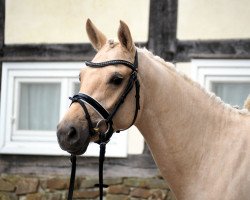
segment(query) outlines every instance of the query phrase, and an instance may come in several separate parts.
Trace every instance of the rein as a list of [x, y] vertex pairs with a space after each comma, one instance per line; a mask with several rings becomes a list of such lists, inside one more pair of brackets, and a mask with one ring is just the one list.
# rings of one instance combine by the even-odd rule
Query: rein
[[[118, 132], [122, 131], [121, 129], [117, 130], [114, 130], [113, 125], [113, 118], [126, 98], [129, 93], [132, 89], [135, 84], [136, 91], [135, 100], [136, 100], [134, 116], [133, 121], [127, 129], [131, 127], [134, 123], [137, 117], [138, 112], [140, 108], [140, 96], [139, 94], [140, 90], [140, 86], [139, 81], [137, 77], [138, 67], [138, 56], [136, 51], [134, 60], [134, 64], [125, 60], [112, 60], [104, 62], [96, 63], [88, 61], [85, 61], [85, 64], [90, 67], [96, 68], [100, 68], [105, 67], [111, 65], [116, 65], [120, 64], [129, 67], [132, 71], [130, 77], [126, 86], [123, 92], [110, 113], [96, 100], [87, 94], [79, 93], [69, 98], [72, 102], [71, 104], [75, 102], [79, 103], [83, 109], [86, 119], [88, 123], [88, 127], [90, 136], [94, 136], [99, 133], [99, 138], [97, 142], [100, 146], [99, 161], [99, 184], [94, 185], [99, 187], [100, 196], [100, 200], [104, 199], [103, 198], [103, 188], [109, 187], [103, 183], [103, 165], [105, 158], [106, 144], [108, 143], [114, 132]], [[68, 195], [68, 200], [72, 200], [74, 187], [76, 167], [76, 155], [71, 155], [71, 161], [72, 165], [71, 172], [70, 183]], [[94, 126], [85, 103], [89, 104], [92, 107], [101, 115], [103, 119], [97, 123], [96, 128]], [[107, 124], [107, 129], [105, 133], [99, 132], [98, 124], [103, 121]]]

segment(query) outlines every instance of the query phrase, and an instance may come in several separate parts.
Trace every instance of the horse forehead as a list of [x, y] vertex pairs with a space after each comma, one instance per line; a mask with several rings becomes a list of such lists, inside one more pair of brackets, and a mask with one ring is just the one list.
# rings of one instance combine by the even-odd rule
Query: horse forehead
[[97, 68], [88, 67], [85, 71], [83, 69], [84, 76], [86, 76], [88, 80], [95, 81], [97, 80], [95, 79], [102, 80], [118, 72], [119, 73], [123, 75], [129, 74], [131, 71], [131, 69], [125, 66], [115, 65], [110, 65], [108, 66]]
[[115, 47], [110, 47], [109, 45], [105, 45], [95, 56], [93, 60], [93, 62], [102, 62], [112, 60], [122, 59], [124, 60], [131, 61], [131, 57], [128, 52], [127, 52], [122, 48], [120, 44], [116, 44]]

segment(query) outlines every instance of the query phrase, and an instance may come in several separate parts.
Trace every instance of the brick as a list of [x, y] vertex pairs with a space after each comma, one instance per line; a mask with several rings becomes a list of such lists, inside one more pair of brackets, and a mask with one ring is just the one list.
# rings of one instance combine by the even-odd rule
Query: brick
[[37, 191], [39, 182], [37, 178], [24, 178], [19, 180], [16, 186], [16, 192], [14, 192], [18, 195], [26, 194], [31, 193], [36, 193]]
[[0, 191], [7, 191], [11, 192], [15, 190], [15, 186], [11, 183], [1, 178], [0, 179]]
[[110, 186], [108, 190], [109, 193], [112, 194], [123, 194], [128, 195], [130, 191], [130, 188], [122, 185], [112, 185], [114, 186]]
[[68, 179], [56, 178], [52, 178], [46, 181], [46, 188], [54, 190], [63, 190], [68, 188], [69, 186], [69, 181]]
[[133, 190], [132, 191], [130, 195], [133, 197], [142, 198], [148, 198], [151, 194], [149, 190], [141, 188], [136, 188]]
[[128, 196], [124, 195], [113, 195], [109, 194], [106, 196], [106, 200], [130, 200], [130, 198]]
[[83, 191], [76, 190], [75, 192], [74, 190], [73, 197], [73, 198], [77, 198], [82, 199], [80, 198], [87, 199], [93, 199], [98, 197], [99, 195], [99, 191], [94, 190], [90, 191], [83, 190]]

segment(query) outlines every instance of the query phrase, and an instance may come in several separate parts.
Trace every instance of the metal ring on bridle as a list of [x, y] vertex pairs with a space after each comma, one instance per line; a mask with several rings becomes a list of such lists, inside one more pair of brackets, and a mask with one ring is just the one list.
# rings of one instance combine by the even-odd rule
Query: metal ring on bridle
[[106, 122], [106, 120], [105, 119], [101, 119], [96, 125], [97, 126], [93, 129], [97, 128], [99, 133], [100, 131], [100, 130], [99, 126], [101, 122], [104, 122], [106, 124], [107, 128], [105, 132], [101, 134], [105, 134], [105, 135], [109, 132], [110, 128], [110, 124]]

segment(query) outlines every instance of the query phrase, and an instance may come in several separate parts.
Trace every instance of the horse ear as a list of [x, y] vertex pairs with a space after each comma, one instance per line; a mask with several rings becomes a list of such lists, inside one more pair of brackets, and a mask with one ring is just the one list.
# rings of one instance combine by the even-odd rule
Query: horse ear
[[86, 30], [89, 38], [92, 44], [92, 45], [97, 51], [101, 49], [105, 44], [107, 40], [105, 35], [100, 31], [96, 28], [96, 27], [89, 18], [86, 23]]
[[118, 38], [123, 47], [124, 47], [130, 51], [131, 52], [133, 52], [135, 50], [135, 46], [133, 41], [131, 35], [130, 31], [128, 27], [124, 22], [120, 20], [120, 26], [118, 30]]

